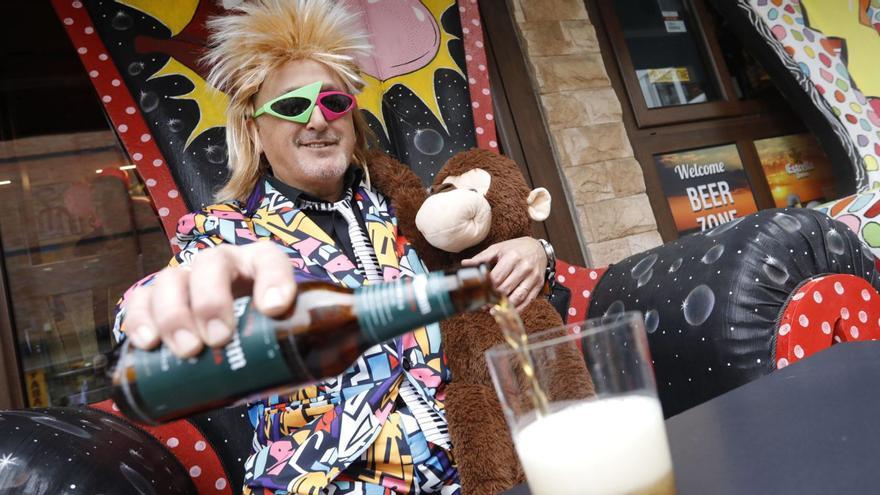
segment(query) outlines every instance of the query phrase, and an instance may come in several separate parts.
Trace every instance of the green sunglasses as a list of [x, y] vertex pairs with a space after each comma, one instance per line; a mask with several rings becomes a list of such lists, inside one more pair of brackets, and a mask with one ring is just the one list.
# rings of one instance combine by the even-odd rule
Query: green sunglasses
[[303, 124], [308, 122], [316, 105], [320, 108], [326, 121], [332, 121], [342, 117], [356, 107], [356, 101], [353, 95], [337, 91], [320, 92], [323, 81], [318, 81], [279, 96], [265, 103], [253, 114], [254, 119], [266, 113], [281, 119]]

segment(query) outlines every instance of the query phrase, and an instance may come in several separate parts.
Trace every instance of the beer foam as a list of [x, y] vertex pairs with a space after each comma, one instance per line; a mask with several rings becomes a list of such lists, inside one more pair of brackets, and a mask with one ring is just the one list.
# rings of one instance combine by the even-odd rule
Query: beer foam
[[661, 408], [656, 398], [644, 396], [625, 396], [577, 403], [528, 424], [516, 434], [515, 442], [532, 494], [541, 495], [623, 494], [647, 487], [672, 471], [672, 467]]

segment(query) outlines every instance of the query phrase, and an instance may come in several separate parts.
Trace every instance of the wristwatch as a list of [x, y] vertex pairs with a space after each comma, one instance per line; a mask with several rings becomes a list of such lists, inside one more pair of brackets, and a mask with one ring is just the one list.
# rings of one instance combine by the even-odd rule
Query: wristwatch
[[546, 239], [538, 239], [542, 246], [545, 252], [547, 260], [547, 265], [545, 273], [545, 283], [551, 287], [555, 284], [556, 278], [556, 259], [555, 252], [551, 244]]

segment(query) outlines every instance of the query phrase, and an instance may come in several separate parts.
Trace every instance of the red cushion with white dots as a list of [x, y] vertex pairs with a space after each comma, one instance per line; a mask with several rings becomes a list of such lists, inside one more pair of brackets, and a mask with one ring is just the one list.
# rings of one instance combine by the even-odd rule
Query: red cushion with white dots
[[793, 294], [780, 319], [777, 332], [776, 351], [776, 367], [781, 368], [818, 352], [838, 342], [877, 340], [880, 335], [880, 294], [864, 279], [856, 276], [835, 274], [817, 277], [806, 282]]
[[586, 319], [586, 313], [593, 290], [605, 272], [606, 268], [587, 268], [570, 264], [561, 260], [557, 260], [556, 271], [556, 280], [571, 290], [571, 297], [568, 312], [567, 323], [574, 323], [580, 322]]
[[[137, 426], [151, 435], [166, 447], [175, 456], [188, 472], [200, 495], [208, 494], [229, 495], [233, 493], [229, 480], [219, 458], [212, 447], [198, 429], [186, 420], [179, 420], [153, 427], [139, 424]], [[111, 400], [106, 400], [89, 406], [114, 415], [126, 419]]]

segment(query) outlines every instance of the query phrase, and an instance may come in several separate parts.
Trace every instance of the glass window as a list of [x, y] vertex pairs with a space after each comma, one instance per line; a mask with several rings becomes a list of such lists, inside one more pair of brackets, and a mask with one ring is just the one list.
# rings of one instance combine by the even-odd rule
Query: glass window
[[781, 96], [772, 83], [769, 75], [759, 62], [752, 57], [736, 37], [725, 18], [718, 13], [710, 1], [708, 11], [714, 23], [718, 44], [731, 76], [731, 83], [738, 99], [752, 99], [779, 100]]
[[[110, 349], [115, 302], [134, 281], [164, 266], [171, 255], [168, 241], [142, 182], [105, 117], [101, 103], [50, 2], [12, 2], [8, 14], [0, 17], [0, 33], [13, 43], [0, 43], [0, 214], [0, 268], [7, 284], [9, 306], [0, 308], [10, 315], [27, 405], [33, 407], [72, 405], [97, 402], [110, 396], [103, 372], [100, 354]], [[6, 357], [14, 357], [13, 349], [0, 349]]]
[[4, 213], [0, 220], [4, 268], [8, 281], [28, 404], [32, 407], [91, 403], [108, 397], [108, 384], [104, 376], [100, 354], [110, 349], [115, 302], [130, 284], [147, 274], [162, 268], [171, 256], [168, 241], [141, 182], [110, 130], [32, 137], [2, 142], [0, 158], [0, 207]]
[[614, 0], [615, 11], [647, 106], [653, 108], [700, 103], [719, 99], [716, 81], [710, 73], [693, 18], [691, 6], [687, 0]]

